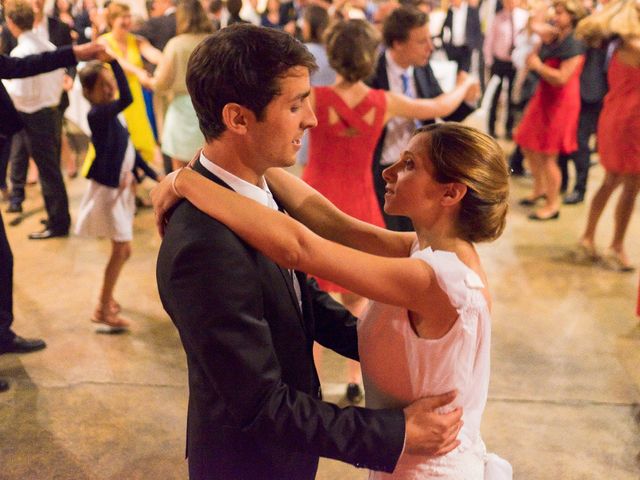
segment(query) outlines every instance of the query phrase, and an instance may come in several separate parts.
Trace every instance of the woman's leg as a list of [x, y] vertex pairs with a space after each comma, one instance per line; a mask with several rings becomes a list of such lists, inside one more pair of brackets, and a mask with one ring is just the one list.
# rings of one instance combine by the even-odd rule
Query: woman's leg
[[624, 239], [635, 204], [636, 198], [640, 189], [640, 174], [634, 175], [623, 175], [621, 180], [622, 184], [622, 190], [616, 207], [614, 219], [614, 235], [609, 249], [617, 256], [621, 266], [630, 267], [626, 253], [624, 250]]
[[558, 163], [558, 154], [539, 154], [541, 172], [545, 188], [546, 200], [546, 204], [535, 213], [540, 217], [545, 218], [555, 214], [560, 209], [560, 196], [561, 172]]
[[544, 177], [542, 173], [542, 165], [540, 155], [540, 153], [529, 150], [524, 150], [523, 152], [526, 159], [533, 178], [533, 191], [532, 196], [527, 199], [534, 203], [539, 198], [545, 194], [546, 187], [545, 189]]
[[[362, 398], [362, 393], [359, 385], [360, 385], [362, 379], [360, 366], [358, 362], [351, 360], [347, 360], [348, 373], [348, 384], [346, 394], [348, 400], [353, 403], [359, 403]], [[351, 293], [341, 293], [341, 302], [353, 315], [357, 317], [362, 314], [368, 300], [361, 296]]]
[[598, 222], [601, 215], [612, 193], [622, 181], [622, 176], [613, 173], [607, 172], [602, 183], [591, 202], [587, 219], [587, 225], [579, 243], [588, 249], [595, 251], [595, 235]]

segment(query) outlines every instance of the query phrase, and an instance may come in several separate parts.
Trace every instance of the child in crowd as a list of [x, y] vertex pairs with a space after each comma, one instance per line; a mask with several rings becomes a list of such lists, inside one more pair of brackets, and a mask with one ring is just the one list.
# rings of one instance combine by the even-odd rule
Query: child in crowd
[[[135, 205], [134, 183], [140, 180], [136, 170], [141, 169], [150, 177], [157, 181], [157, 175], [141, 158], [134, 148], [127, 128], [123, 121], [121, 112], [132, 103], [132, 96], [124, 73], [116, 59], [109, 62], [112, 72], [100, 61], [89, 62], [79, 73], [84, 95], [92, 105], [87, 118], [91, 131], [91, 140], [95, 148], [96, 156], [87, 174], [90, 181], [86, 192], [81, 202], [75, 231], [78, 235], [94, 237], [109, 237], [112, 243], [112, 252], [106, 267], [99, 302], [91, 318], [93, 322], [106, 326], [109, 331], [119, 331], [129, 327], [129, 321], [120, 315], [120, 306], [113, 298], [114, 287], [123, 266], [130, 255]], [[119, 91], [119, 98], [115, 100], [116, 91]], [[113, 78], [114, 74], [117, 85], [117, 90]]]

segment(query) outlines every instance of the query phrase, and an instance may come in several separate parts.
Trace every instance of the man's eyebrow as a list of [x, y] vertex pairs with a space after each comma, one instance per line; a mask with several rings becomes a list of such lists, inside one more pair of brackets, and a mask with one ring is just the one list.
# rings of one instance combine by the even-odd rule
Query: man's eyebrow
[[291, 99], [291, 102], [295, 102], [298, 101], [303, 100], [308, 97], [311, 93], [311, 90], [309, 90], [305, 92], [298, 95], [297, 95]]

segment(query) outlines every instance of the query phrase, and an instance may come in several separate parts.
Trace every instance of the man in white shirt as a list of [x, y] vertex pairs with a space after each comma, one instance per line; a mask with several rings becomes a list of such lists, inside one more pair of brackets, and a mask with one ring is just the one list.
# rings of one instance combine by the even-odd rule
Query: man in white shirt
[[474, 50], [480, 50], [482, 47], [483, 39], [480, 22], [479, 13], [478, 0], [466, 1], [468, 0], [452, 0], [439, 37], [440, 37], [444, 48], [449, 59], [457, 62], [459, 70], [469, 72], [471, 67], [471, 58]]
[[[13, 148], [27, 148], [37, 165], [48, 218], [44, 230], [28, 235], [32, 239], [44, 239], [67, 235], [70, 223], [67, 194], [60, 168], [61, 118], [58, 108], [63, 88], [64, 70], [60, 69], [51, 72], [24, 79], [17, 79], [5, 81], [6, 88], [13, 101], [25, 128], [17, 134], [21, 138], [12, 142], [12, 157], [25, 154], [17, 151]], [[11, 51], [11, 56], [20, 57], [55, 50], [54, 45], [42, 39], [32, 28], [34, 21], [34, 13], [30, 4], [22, 0], [14, 0], [7, 3], [5, 13], [8, 28], [17, 39], [18, 45]]]

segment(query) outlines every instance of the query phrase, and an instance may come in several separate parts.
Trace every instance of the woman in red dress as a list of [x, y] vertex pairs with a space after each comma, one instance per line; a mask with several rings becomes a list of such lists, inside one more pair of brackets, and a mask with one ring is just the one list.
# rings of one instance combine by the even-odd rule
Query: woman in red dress
[[[454, 90], [436, 99], [415, 99], [387, 91], [371, 89], [362, 81], [374, 73], [380, 35], [371, 24], [362, 20], [350, 20], [334, 24], [325, 35], [325, 39], [330, 66], [338, 73], [335, 83], [327, 87], [315, 87], [310, 94], [311, 104], [318, 118], [318, 126], [310, 131], [309, 159], [302, 176], [304, 180], [346, 213], [360, 220], [383, 227], [384, 222], [375, 193], [372, 172], [372, 161], [376, 145], [386, 122], [394, 116], [421, 119], [432, 119], [450, 114], [467, 98], [473, 95], [478, 85], [469, 78], [462, 79]], [[356, 316], [362, 312], [367, 300], [329, 281], [317, 279], [322, 290], [340, 294], [340, 302]], [[360, 399], [357, 364], [351, 366], [347, 397], [354, 402]], [[426, 48], [430, 49], [430, 38], [426, 32]], [[316, 355], [316, 364], [321, 363]]]
[[584, 47], [573, 35], [575, 26], [584, 14], [584, 9], [577, 0], [555, 0], [554, 5], [555, 14], [553, 22], [558, 32], [551, 43], [543, 44], [538, 54], [531, 54], [527, 60], [527, 67], [540, 76], [540, 81], [518, 128], [515, 141], [522, 148], [527, 159], [534, 179], [534, 191], [531, 197], [523, 199], [520, 203], [524, 205], [534, 205], [538, 199], [546, 198], [546, 204], [528, 217], [533, 220], [551, 220], [559, 217], [561, 172], [557, 162], [559, 154], [577, 151], [577, 131], [580, 107], [580, 76], [584, 60]]
[[586, 227], [578, 247], [580, 253], [594, 261], [599, 259], [594, 240], [598, 221], [613, 191], [623, 186], [615, 210], [613, 237], [608, 250], [601, 259], [604, 266], [617, 271], [632, 271], [624, 246], [624, 239], [640, 187], [640, 78], [640, 2], [636, 0], [619, 0], [608, 4], [606, 8], [585, 20], [578, 29], [578, 34], [590, 44], [596, 44], [615, 37], [614, 49], [608, 70], [609, 91], [605, 97], [597, 131], [600, 162], [607, 173], [591, 203]]

